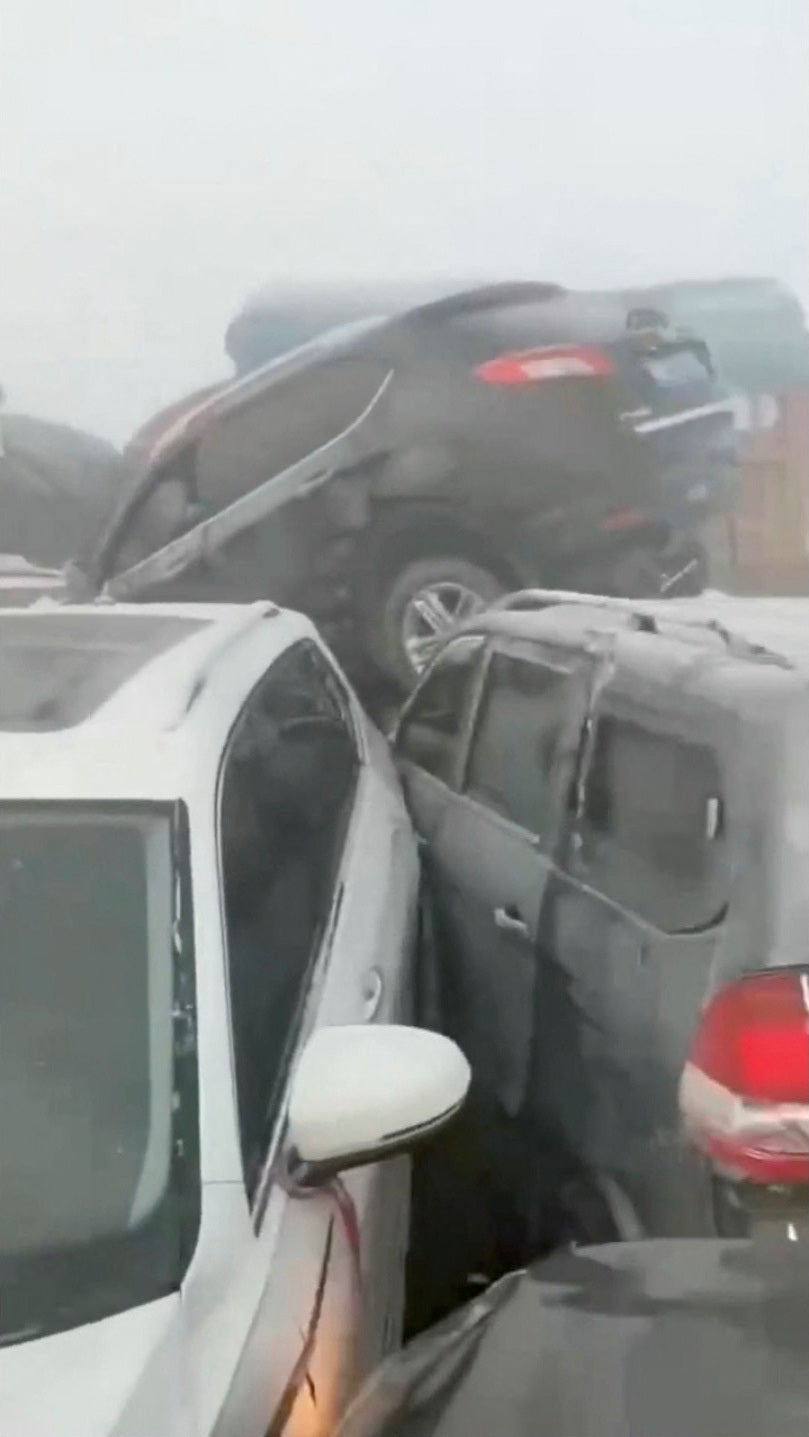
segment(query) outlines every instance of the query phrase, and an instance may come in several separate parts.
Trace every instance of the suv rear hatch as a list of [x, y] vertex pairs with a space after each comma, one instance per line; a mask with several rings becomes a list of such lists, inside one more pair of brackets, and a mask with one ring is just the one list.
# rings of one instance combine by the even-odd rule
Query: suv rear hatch
[[481, 486], [509, 463], [509, 486], [524, 504], [536, 499], [587, 510], [624, 510], [633, 505], [673, 526], [692, 528], [702, 514], [725, 506], [736, 461], [731, 401], [715, 375], [708, 348], [698, 337], [672, 329], [659, 311], [630, 309], [614, 296], [571, 293], [553, 285], [499, 286], [424, 308], [411, 317], [438, 348], [464, 364], [465, 373], [477, 382], [457, 409], [456, 428], [471, 450], [463, 469], [466, 483], [479, 471]]

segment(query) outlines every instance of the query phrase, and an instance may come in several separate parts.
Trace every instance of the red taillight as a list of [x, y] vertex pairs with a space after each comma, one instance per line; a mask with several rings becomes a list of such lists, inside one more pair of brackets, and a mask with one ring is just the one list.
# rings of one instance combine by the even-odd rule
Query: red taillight
[[697, 1147], [728, 1175], [759, 1184], [791, 1185], [809, 1183], [809, 970], [793, 969], [750, 975], [717, 993], [704, 1012], [680, 1084], [680, 1104], [687, 1131]]
[[475, 371], [476, 377], [484, 383], [497, 386], [524, 386], [561, 378], [599, 378], [611, 375], [615, 369], [608, 354], [597, 348], [586, 346], [551, 346], [502, 355], [478, 366]]

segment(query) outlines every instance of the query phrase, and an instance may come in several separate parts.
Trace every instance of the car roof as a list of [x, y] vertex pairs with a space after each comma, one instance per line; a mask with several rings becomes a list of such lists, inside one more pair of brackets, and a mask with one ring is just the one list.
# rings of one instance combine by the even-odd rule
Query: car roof
[[809, 597], [746, 597], [710, 592], [694, 598], [630, 600], [593, 595], [546, 591], [529, 591], [524, 595], [513, 595], [481, 615], [469, 620], [458, 632], [481, 632], [528, 640], [580, 644], [594, 632], [642, 629], [669, 639], [724, 652], [736, 658], [773, 663], [809, 678]]
[[313, 630], [306, 619], [264, 602], [249, 604], [116, 604], [66, 605], [47, 603], [33, 607], [0, 610], [0, 797], [42, 797], [63, 795], [91, 790], [111, 796], [162, 791], [168, 786], [178, 793], [188, 777], [196, 748], [204, 739], [205, 717], [197, 701], [222, 661], [268, 618], [274, 619], [273, 641], [279, 651]]

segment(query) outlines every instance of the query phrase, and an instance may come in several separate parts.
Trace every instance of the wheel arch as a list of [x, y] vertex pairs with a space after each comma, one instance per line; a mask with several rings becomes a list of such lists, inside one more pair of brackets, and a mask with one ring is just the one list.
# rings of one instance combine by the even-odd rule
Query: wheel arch
[[367, 548], [361, 570], [361, 588], [366, 595], [378, 595], [382, 586], [407, 564], [434, 556], [447, 555], [467, 560], [487, 569], [507, 588], [519, 587], [520, 577], [516, 567], [507, 555], [483, 533], [457, 516], [456, 512], [437, 506], [420, 506], [414, 509], [398, 510], [375, 516], [367, 536]]

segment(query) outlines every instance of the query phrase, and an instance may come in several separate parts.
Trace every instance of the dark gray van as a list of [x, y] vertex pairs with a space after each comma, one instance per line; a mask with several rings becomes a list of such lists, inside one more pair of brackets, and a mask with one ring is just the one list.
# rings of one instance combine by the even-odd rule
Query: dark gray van
[[440, 1023], [464, 1048], [475, 1072], [475, 1116], [485, 1137], [478, 1167], [479, 1190], [508, 1233], [512, 1262], [541, 1247], [559, 1217], [560, 1172], [572, 1176], [573, 1237], [683, 1236], [735, 1230], [726, 1195], [682, 1141], [676, 1091], [701, 1007], [716, 986], [755, 968], [806, 963], [809, 933], [809, 600], [748, 600], [707, 596], [665, 604], [546, 594], [512, 597], [450, 638], [403, 711], [394, 740], [413, 818], [425, 840], [433, 906]]

